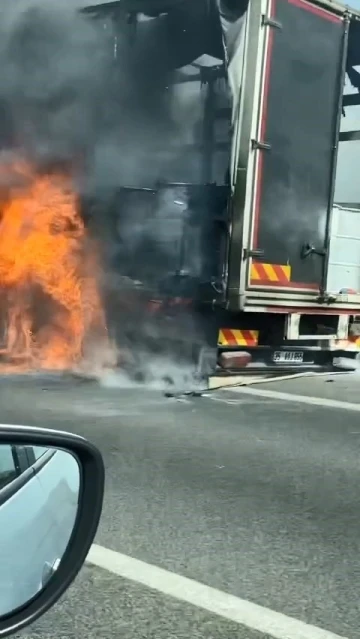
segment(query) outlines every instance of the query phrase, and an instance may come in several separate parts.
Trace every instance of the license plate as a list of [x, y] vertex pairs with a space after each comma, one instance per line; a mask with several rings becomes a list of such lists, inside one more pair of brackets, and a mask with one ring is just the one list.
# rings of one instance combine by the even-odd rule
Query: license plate
[[302, 363], [304, 358], [304, 353], [300, 351], [275, 351], [273, 355], [273, 361], [277, 363]]

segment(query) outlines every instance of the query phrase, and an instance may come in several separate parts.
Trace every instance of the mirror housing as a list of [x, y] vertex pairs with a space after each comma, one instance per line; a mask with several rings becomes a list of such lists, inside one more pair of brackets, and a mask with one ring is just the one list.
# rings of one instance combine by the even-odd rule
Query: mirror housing
[[41, 447], [57, 449], [72, 454], [78, 463], [80, 474], [80, 488], [78, 500], [78, 508], [74, 526], [69, 542], [59, 564], [51, 574], [51, 578], [47, 579], [43, 588], [29, 601], [22, 606], [5, 615], [0, 617], [0, 637], [4, 637], [17, 632], [32, 623], [50, 609], [67, 589], [75, 578], [84, 563], [98, 527], [102, 509], [104, 490], [104, 465], [102, 457], [98, 449], [82, 437], [70, 433], [33, 427], [6, 425], [0, 425], [0, 445]]

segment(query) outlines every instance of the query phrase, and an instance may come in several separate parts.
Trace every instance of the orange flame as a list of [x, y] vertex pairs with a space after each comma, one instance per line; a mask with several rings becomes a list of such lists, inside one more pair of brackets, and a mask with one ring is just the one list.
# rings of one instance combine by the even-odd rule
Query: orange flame
[[[3, 348], [0, 352], [0, 361], [22, 369], [66, 370], [78, 367], [87, 355], [87, 351], [96, 340], [107, 341], [106, 324], [98, 283], [99, 267], [94, 243], [90, 241], [77, 205], [77, 198], [70, 178], [64, 175], [35, 175], [28, 166], [17, 167], [16, 175], [21, 178], [22, 184], [12, 184], [11, 195], [0, 207], [0, 314], [3, 324]], [[3, 174], [0, 170], [0, 181]]]

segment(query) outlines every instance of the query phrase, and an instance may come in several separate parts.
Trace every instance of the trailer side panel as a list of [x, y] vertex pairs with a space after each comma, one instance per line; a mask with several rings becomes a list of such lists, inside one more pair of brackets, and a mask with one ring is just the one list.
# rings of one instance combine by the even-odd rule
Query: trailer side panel
[[341, 90], [341, 69], [344, 41], [344, 25], [342, 17], [304, 0], [271, 0], [269, 17], [274, 24], [266, 27], [269, 31], [264, 52], [262, 96], [255, 147], [256, 158], [252, 202], [253, 223], [250, 235], [250, 252], [256, 250], [262, 252], [262, 257], [250, 259], [248, 265], [248, 287], [316, 291], [322, 288], [326, 269], [325, 256], [327, 241], [327, 221], [332, 207], [331, 196], [332, 167], [336, 143], [336, 126]]

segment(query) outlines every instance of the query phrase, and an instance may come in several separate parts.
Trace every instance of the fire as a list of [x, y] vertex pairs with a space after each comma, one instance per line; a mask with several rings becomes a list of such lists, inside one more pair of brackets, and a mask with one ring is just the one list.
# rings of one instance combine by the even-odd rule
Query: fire
[[[98, 284], [99, 268], [98, 254], [94, 243], [88, 236], [77, 203], [77, 197], [70, 177], [60, 174], [38, 175], [25, 165], [16, 167], [10, 192], [0, 205], [0, 316], [2, 324], [3, 347], [0, 352], [0, 361], [6, 366], [23, 370], [35, 369], [66, 370], [78, 368], [89, 354], [89, 348], [100, 341], [108, 347], [105, 316]], [[0, 181], [3, 174], [0, 170]]]

